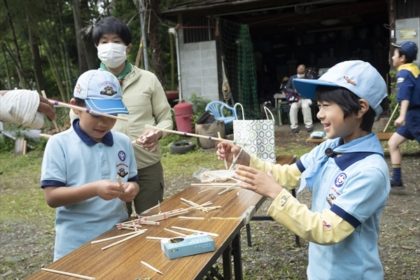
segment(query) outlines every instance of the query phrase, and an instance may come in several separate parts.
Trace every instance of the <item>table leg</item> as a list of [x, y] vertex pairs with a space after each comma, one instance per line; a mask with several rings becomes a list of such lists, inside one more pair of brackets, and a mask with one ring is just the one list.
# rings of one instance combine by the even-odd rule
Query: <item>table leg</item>
[[279, 126], [281, 126], [283, 124], [282, 121], [282, 108], [280, 104], [277, 108], [277, 114]]
[[232, 279], [232, 269], [231, 260], [232, 248], [230, 244], [224, 251], [223, 254], [223, 278], [226, 279]]
[[242, 280], [243, 278], [242, 268], [241, 251], [240, 237], [240, 233], [238, 233], [234, 238], [232, 242], [232, 251], [234, 266], [235, 280]]
[[247, 241], [248, 247], [252, 247], [252, 243], [251, 228], [249, 223], [247, 224], [246, 225]]

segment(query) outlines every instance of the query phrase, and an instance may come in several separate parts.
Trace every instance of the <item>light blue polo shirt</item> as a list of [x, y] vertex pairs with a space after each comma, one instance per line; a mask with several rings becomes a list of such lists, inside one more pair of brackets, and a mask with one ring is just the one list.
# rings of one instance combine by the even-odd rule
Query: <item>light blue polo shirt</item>
[[[78, 119], [73, 122], [72, 128], [51, 137], [46, 146], [42, 163], [41, 180], [41, 187], [55, 186], [75, 188], [83, 184], [100, 180], [116, 180], [118, 173], [124, 181], [137, 181], [137, 168], [131, 141], [126, 135], [118, 132], [108, 132], [99, 144], [81, 130]], [[125, 202], [119, 199], [105, 200], [97, 196], [72, 205], [57, 207], [55, 225], [56, 233], [54, 253], [54, 260], [58, 259], [103, 233], [111, 229], [118, 223], [128, 218]]]
[[[309, 246], [309, 262], [307, 270], [308, 280], [347, 279], [354, 280], [358, 279], [375, 280], [384, 278], [383, 270], [378, 251], [378, 241], [380, 217], [387, 200], [390, 188], [388, 168], [383, 156], [382, 147], [375, 134], [371, 133], [345, 144], [341, 144], [339, 139], [327, 140], [302, 157], [297, 164], [302, 173], [301, 186], [306, 187], [312, 192], [312, 211], [321, 212], [325, 209], [329, 209], [354, 226], [355, 231], [341, 242], [333, 245], [320, 245], [311, 242]], [[325, 151], [329, 148], [338, 155], [327, 157]]]

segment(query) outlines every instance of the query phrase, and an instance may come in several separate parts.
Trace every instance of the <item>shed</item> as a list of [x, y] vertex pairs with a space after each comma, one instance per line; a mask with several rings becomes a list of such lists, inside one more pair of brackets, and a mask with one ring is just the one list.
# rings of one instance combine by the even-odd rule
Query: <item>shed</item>
[[305, 64], [315, 77], [321, 74], [333, 65], [343, 60], [360, 59], [370, 62], [387, 80], [390, 67], [390, 42], [397, 40], [413, 40], [419, 43], [419, 32], [420, 2], [412, 0], [243, 0], [191, 0], [178, 2], [161, 13], [178, 24], [181, 75], [183, 95], [187, 98], [193, 94], [212, 100], [218, 99], [243, 103], [248, 112], [257, 112], [260, 104], [266, 101], [273, 101], [273, 95], [278, 92], [281, 80], [295, 73], [298, 64]]

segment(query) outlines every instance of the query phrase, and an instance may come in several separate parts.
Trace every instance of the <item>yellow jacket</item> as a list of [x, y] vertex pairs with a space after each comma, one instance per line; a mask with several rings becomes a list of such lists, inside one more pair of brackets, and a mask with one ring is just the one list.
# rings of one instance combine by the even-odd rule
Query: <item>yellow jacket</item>
[[328, 209], [320, 213], [309, 210], [305, 204], [301, 203], [285, 189], [291, 190], [297, 187], [299, 182], [301, 173], [295, 164], [289, 165], [272, 164], [261, 160], [252, 155], [250, 166], [262, 171], [271, 173], [274, 179], [284, 188], [272, 202], [268, 210], [268, 214], [275, 220], [283, 225], [293, 232], [306, 240], [320, 244], [333, 244], [342, 241], [354, 231], [354, 227], [330, 210]]

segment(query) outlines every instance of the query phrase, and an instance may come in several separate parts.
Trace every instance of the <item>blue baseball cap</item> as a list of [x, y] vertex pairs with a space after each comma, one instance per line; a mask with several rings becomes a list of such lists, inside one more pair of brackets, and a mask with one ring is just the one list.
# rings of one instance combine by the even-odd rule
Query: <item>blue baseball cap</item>
[[294, 79], [293, 82], [296, 89], [301, 95], [307, 98], [314, 99], [316, 90], [318, 86], [337, 87], [345, 88], [357, 95], [359, 97], [368, 101], [369, 106], [373, 108], [378, 117], [382, 112], [382, 108], [380, 104], [387, 95], [387, 89], [385, 81], [376, 69], [370, 63], [359, 60], [353, 60], [351, 61], [345, 61], [337, 64], [332, 67], [317, 80], [309, 79]]
[[411, 41], [402, 41], [404, 42], [396, 43], [391, 43], [391, 45], [399, 49], [400, 49], [401, 52], [406, 55], [407, 59], [416, 60], [418, 49], [417, 44]]
[[102, 70], [90, 70], [83, 73], [78, 79], [72, 95], [76, 98], [84, 99], [87, 106], [91, 111], [115, 115], [120, 114], [128, 114], [128, 111], [122, 100], [122, 91], [118, 79], [110, 72]]

